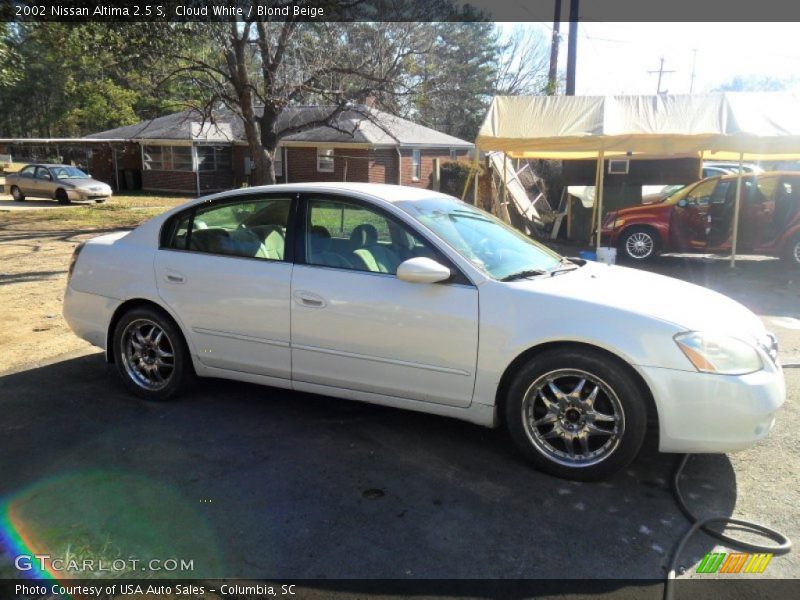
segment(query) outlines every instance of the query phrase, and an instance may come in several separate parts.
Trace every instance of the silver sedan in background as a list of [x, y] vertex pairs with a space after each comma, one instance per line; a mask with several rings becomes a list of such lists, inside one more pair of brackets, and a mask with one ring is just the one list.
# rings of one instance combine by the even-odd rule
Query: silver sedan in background
[[112, 194], [112, 189], [108, 184], [94, 179], [79, 168], [69, 165], [37, 164], [25, 165], [18, 173], [6, 175], [6, 185], [15, 201], [23, 201], [27, 196], [56, 199], [60, 204], [68, 204], [74, 200], [92, 200], [99, 203], [107, 200]]

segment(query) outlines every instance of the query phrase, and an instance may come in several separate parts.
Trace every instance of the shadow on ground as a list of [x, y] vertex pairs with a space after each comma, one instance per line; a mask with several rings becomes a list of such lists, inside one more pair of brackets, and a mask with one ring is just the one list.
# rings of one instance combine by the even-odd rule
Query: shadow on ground
[[[523, 463], [505, 433], [433, 416], [238, 383], [205, 379], [180, 401], [164, 404], [145, 403], [126, 393], [98, 353], [0, 377], [0, 496], [4, 501], [6, 540], [23, 539], [29, 551], [63, 554], [68, 546], [83, 557], [195, 558], [194, 571], [169, 575], [189, 577], [371, 578], [662, 578], [670, 550], [687, 528], [667, 489], [674, 458], [648, 448], [630, 468], [606, 483], [572, 484], [541, 474]], [[736, 479], [726, 456], [708, 455], [692, 459], [685, 488], [702, 513], [730, 515], [736, 501]], [[692, 564], [713, 547], [702, 535], [686, 553], [685, 564]], [[7, 548], [0, 558], [0, 575], [12, 569], [9, 554], [21, 548]]]

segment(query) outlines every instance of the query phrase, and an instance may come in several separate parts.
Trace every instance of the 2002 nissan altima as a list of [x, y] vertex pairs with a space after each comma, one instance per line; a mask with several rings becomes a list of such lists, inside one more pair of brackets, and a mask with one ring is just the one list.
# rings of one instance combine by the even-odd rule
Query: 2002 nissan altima
[[540, 469], [562, 477], [585, 480], [608, 477], [635, 458], [646, 435], [657, 435], [661, 452], [726, 452], [748, 447], [768, 433], [786, 393], [775, 340], [754, 314], [727, 297], [687, 283], [629, 269], [563, 258], [480, 210], [446, 195], [418, 189], [376, 184], [288, 184], [234, 191], [194, 200], [145, 223], [132, 232], [100, 236], [75, 249], [63, 313], [76, 334], [104, 349], [128, 387], [142, 398], [164, 401], [177, 395], [192, 377], [221, 377], [445, 415], [492, 427], [504, 423], [524, 455]]

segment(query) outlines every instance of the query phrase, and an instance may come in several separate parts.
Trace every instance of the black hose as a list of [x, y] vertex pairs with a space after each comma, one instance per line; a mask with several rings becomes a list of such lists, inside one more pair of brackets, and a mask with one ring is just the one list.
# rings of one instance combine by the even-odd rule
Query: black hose
[[[674, 584], [678, 560], [685, 546], [691, 537], [699, 530], [721, 541], [730, 547], [757, 552], [767, 552], [776, 555], [782, 555], [791, 551], [791, 541], [783, 534], [761, 524], [740, 519], [725, 517], [711, 517], [700, 520], [688, 508], [679, 486], [679, 480], [691, 454], [686, 454], [679, 458], [672, 477], [671, 488], [677, 504], [680, 510], [692, 525], [676, 546], [670, 561], [664, 591], [664, 600], [672, 600], [674, 593]], [[735, 539], [709, 527], [713, 523], [728, 525], [738, 525], [742, 529], [775, 541], [778, 545], [770, 546], [760, 545]]]

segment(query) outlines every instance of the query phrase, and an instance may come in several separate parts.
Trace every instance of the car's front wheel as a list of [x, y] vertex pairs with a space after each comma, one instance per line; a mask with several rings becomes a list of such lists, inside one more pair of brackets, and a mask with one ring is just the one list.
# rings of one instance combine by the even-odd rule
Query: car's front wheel
[[514, 441], [529, 461], [541, 470], [562, 478], [584, 481], [604, 479], [628, 465], [637, 455], [642, 445], [647, 427], [647, 413], [642, 392], [637, 384], [622, 365], [598, 351], [567, 347], [535, 357], [519, 371], [510, 386], [506, 400], [506, 422]]
[[171, 399], [180, 393], [193, 376], [188, 349], [179, 330], [172, 320], [161, 312], [147, 307], [131, 309], [119, 319], [114, 330], [113, 341], [115, 366], [125, 385], [135, 394], [145, 399], [159, 401]]
[[59, 204], [65, 205], [70, 204], [70, 200], [67, 192], [63, 188], [59, 188], [55, 193], [55, 197]]
[[659, 241], [657, 235], [653, 230], [646, 227], [632, 227], [623, 234], [619, 243], [619, 249], [623, 258], [632, 261], [643, 262], [652, 259], [657, 256], [659, 249]]
[[12, 197], [14, 201], [20, 202], [25, 200], [25, 196], [17, 186], [12, 186], [10, 190]]

